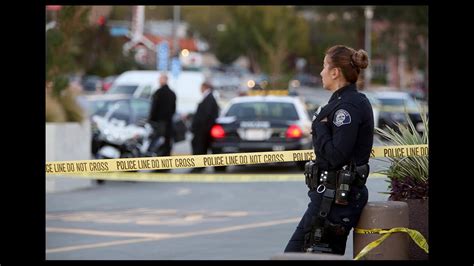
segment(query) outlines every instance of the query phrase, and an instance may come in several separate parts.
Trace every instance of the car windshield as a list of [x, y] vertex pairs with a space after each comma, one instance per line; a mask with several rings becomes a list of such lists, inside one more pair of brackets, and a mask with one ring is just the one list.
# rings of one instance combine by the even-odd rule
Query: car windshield
[[409, 108], [416, 108], [416, 104], [414, 100], [410, 97], [405, 97], [407, 98], [378, 98], [382, 105], [389, 106], [405, 106]]
[[299, 120], [298, 115], [294, 105], [292, 103], [276, 102], [248, 102], [244, 103], [237, 103], [231, 106], [225, 116], [234, 116], [238, 119], [250, 119], [279, 120]]
[[118, 86], [114, 86], [106, 93], [111, 94], [128, 94], [130, 95], [134, 93], [138, 86], [136, 85], [116, 85]]
[[104, 117], [109, 120], [111, 119], [122, 120], [129, 124], [130, 120], [131, 112], [129, 102], [126, 100], [120, 100], [118, 101], [104, 101], [99, 105], [101, 105], [94, 114], [95, 115]]
[[[141, 120], [146, 119], [148, 118], [151, 106], [151, 103], [148, 101], [141, 100], [137, 99], [132, 99], [130, 102], [130, 107], [135, 115], [135, 119], [137, 120]], [[138, 121], [130, 121], [134, 123]]]

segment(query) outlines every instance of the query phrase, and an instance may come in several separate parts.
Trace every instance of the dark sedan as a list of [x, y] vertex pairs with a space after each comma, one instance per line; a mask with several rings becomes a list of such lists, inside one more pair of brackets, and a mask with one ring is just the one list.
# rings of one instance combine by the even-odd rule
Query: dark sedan
[[[245, 96], [234, 98], [222, 112], [221, 116], [217, 120], [211, 131], [212, 140], [212, 150], [214, 154], [225, 153], [252, 152], [294, 150], [311, 149], [312, 145], [310, 132], [311, 122], [302, 102], [298, 98], [285, 96]], [[304, 162], [297, 162], [300, 169], [304, 168]], [[216, 168], [216, 170], [222, 170], [226, 168]]]

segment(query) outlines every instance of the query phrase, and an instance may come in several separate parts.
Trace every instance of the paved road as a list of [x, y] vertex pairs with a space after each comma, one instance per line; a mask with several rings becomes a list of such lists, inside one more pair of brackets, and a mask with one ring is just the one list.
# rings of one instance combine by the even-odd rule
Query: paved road
[[[155, 260], [199, 260], [203, 259], [216, 260], [267, 260], [272, 256], [282, 251], [295, 228], [308, 203], [307, 190], [303, 182], [285, 182], [210, 183], [166, 182], [108, 182], [103, 185], [79, 191], [46, 194], [46, 259], [51, 260], [61, 259], [70, 260], [126, 260], [144, 259]], [[387, 185], [383, 177], [371, 177], [368, 182], [370, 201], [386, 200], [386, 194], [379, 193], [387, 190]], [[348, 243], [346, 258], [352, 258], [352, 237]]]

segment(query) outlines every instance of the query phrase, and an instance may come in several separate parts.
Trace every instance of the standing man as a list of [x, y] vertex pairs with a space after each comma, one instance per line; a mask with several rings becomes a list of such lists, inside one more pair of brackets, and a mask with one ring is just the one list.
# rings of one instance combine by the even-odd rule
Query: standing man
[[[215, 122], [215, 121], [218, 116], [219, 112], [219, 108], [213, 94], [213, 90], [210, 84], [205, 81], [201, 86], [201, 91], [203, 95], [203, 100], [199, 104], [196, 112], [193, 119], [191, 127], [191, 131], [194, 136], [192, 141], [192, 145], [193, 155], [202, 154], [207, 154], [208, 149], [210, 145], [211, 139], [210, 131]], [[193, 172], [201, 172], [204, 168], [195, 168], [190, 171]]]
[[[150, 151], [155, 152], [161, 156], [168, 156], [171, 154], [172, 144], [171, 140], [173, 127], [172, 119], [176, 109], [176, 95], [169, 87], [167, 83], [169, 79], [165, 73], [161, 73], [159, 80], [160, 88], [152, 95], [152, 103], [149, 118], [149, 122], [152, 126], [154, 130], [150, 146]], [[160, 146], [156, 143], [161, 136], [164, 136], [164, 143]]]

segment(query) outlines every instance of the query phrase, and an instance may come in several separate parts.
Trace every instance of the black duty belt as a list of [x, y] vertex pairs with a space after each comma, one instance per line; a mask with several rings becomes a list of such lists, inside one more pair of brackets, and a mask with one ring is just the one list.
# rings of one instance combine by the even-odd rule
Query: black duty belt
[[318, 185], [324, 182], [323, 178], [326, 178], [326, 187], [330, 189], [335, 189], [336, 187], [338, 172], [338, 171], [319, 170], [318, 172], [317, 179], [317, 183]]
[[[322, 175], [326, 176], [326, 187], [331, 189], [335, 189], [337, 182], [339, 171], [331, 170], [333, 171], [325, 170], [319, 170], [317, 176], [317, 180], [316, 184], [318, 185], [322, 183], [321, 180]], [[361, 187], [366, 184], [366, 180], [368, 173], [364, 173], [364, 176], [361, 176], [356, 170], [355, 175], [355, 177], [351, 184], [356, 186]]]

